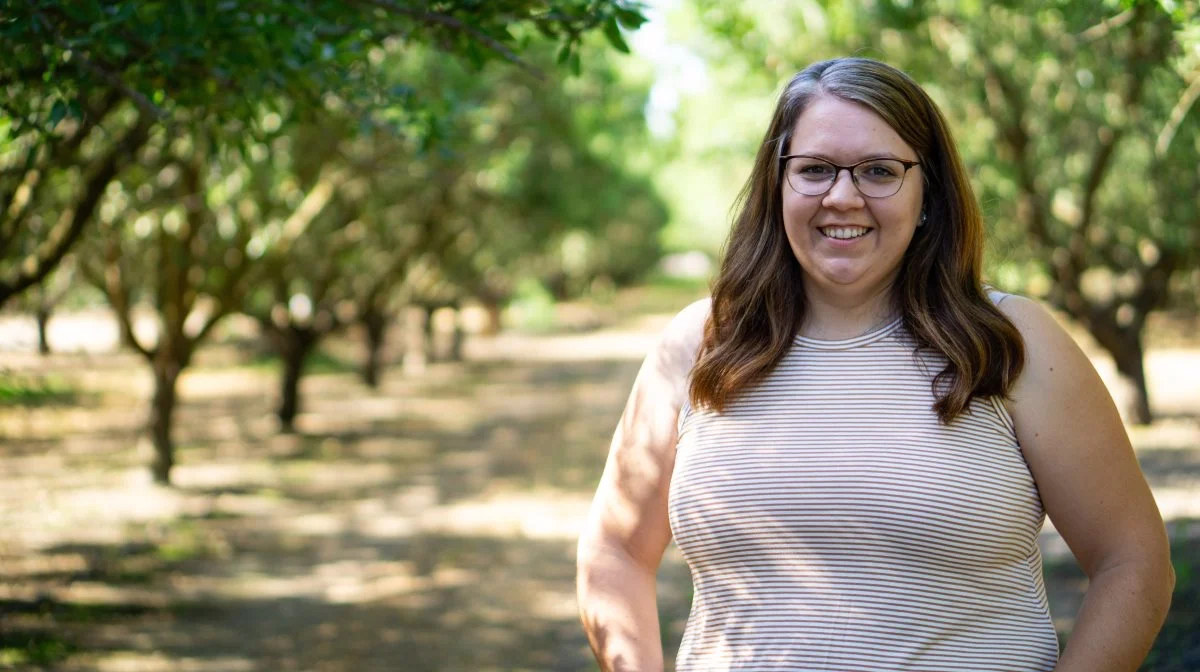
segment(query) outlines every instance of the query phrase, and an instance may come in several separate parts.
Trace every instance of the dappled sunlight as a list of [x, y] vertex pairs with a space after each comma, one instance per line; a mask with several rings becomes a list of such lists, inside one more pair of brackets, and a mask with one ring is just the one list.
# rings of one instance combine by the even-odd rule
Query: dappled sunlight
[[[157, 653], [120, 652], [95, 662], [95, 672], [250, 672], [257, 669], [253, 660], [247, 657], [217, 657], [200, 660], [186, 658], [178, 659]], [[62, 670], [84, 669], [69, 663]]]
[[522, 538], [573, 541], [577, 538], [586, 518], [590, 502], [590, 495], [535, 491], [515, 493], [500, 493], [471, 500], [458, 501], [452, 504], [428, 509], [421, 516], [420, 526], [423, 530], [443, 534], [504, 538]]
[[[590, 654], [578, 624], [574, 588], [575, 544], [643, 351], [658, 336], [648, 326], [634, 338], [625, 329], [468, 341], [466, 362], [432, 362], [420, 377], [388, 369], [379, 390], [367, 390], [349, 373], [314, 373], [303, 380], [303, 406], [293, 434], [277, 433], [277, 374], [261, 366], [238, 367], [238, 352], [222, 345], [183, 377], [177, 418], [178, 460], [170, 489], [153, 485], [145, 468], [150, 449], [142, 434], [148, 390], [141, 360], [57, 355], [35, 375], [60, 376], [91, 397], [81, 404], [0, 410], [5, 446], [0, 458], [0, 600], [7, 600], [23, 631], [43, 632], [48, 613], [84, 614], [75, 622], [58, 615], [57, 629], [84, 648], [67, 659], [63, 670], [395, 669], [399, 660], [415, 671], [446, 669], [588, 669]], [[1155, 399], [1174, 411], [1151, 426], [1129, 428], [1140, 459], [1165, 515], [1173, 521], [1200, 517], [1200, 407], [1194, 392], [1155, 372]], [[659, 601], [666, 646], [678, 647], [692, 597], [691, 575], [674, 545], [660, 570]], [[1061, 539], [1048, 524], [1039, 541], [1055, 574], [1048, 582], [1056, 626], [1068, 630], [1084, 587]], [[1166, 367], [1190, 367], [1188, 350]]]

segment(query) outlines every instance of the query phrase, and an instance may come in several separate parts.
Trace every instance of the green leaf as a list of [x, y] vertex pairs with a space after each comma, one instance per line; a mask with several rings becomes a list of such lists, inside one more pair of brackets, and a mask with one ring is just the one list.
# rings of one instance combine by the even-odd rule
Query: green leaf
[[622, 27], [628, 30], [635, 30], [645, 23], [649, 20], [640, 12], [634, 9], [623, 7], [617, 7], [615, 11], [616, 15], [616, 19]]
[[620, 27], [616, 18], [609, 18], [604, 25], [604, 33], [610, 44], [619, 51], [626, 54], [630, 53], [630, 49], [623, 36]]
[[570, 40], [566, 40], [560, 47], [556, 56], [556, 63], [562, 65], [567, 62], [571, 55], [573, 44]]
[[67, 115], [68, 109], [66, 103], [60, 99], [57, 99], [53, 105], [49, 114], [48, 121], [48, 126], [50, 130], [53, 130], [62, 119]]

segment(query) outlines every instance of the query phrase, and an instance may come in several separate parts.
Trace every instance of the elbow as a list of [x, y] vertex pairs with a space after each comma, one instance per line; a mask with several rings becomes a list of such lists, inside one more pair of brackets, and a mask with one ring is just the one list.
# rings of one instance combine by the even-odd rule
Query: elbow
[[1158, 616], [1160, 623], [1165, 620], [1170, 608], [1176, 583], [1176, 573], [1168, 553], [1166, 557], [1159, 559], [1155, 562], [1148, 562], [1136, 568], [1139, 582], [1142, 586], [1150, 607], [1150, 612]]
[[1171, 559], [1168, 557], [1166, 564], [1165, 590], [1166, 598], [1166, 606], [1169, 608], [1177, 581], [1176, 573]]
[[1176, 573], [1171, 556], [1169, 536], [1165, 540], [1165, 547], [1160, 556], [1161, 568], [1156, 574], [1156, 582], [1160, 589], [1162, 597], [1164, 618], [1166, 613], [1170, 606], [1177, 580]]
[[1160, 623], [1164, 621], [1169, 610], [1176, 582], [1176, 574], [1168, 552], [1160, 554], [1156, 553], [1151, 557], [1145, 555], [1109, 565], [1090, 577], [1093, 585], [1104, 584], [1118, 590], [1130, 590], [1134, 594], [1139, 596], [1143, 613], [1152, 614]]
[[602, 573], [602, 567], [604, 563], [604, 545], [598, 540], [585, 533], [579, 540], [576, 550], [576, 596], [582, 612], [586, 613], [586, 606], [596, 580], [598, 573]]

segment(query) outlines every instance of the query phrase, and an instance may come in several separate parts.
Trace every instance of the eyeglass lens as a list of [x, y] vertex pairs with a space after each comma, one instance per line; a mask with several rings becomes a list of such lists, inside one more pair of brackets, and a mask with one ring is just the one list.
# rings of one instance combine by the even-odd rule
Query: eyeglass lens
[[[852, 171], [853, 181], [862, 194], [869, 197], [880, 198], [893, 195], [898, 192], [903, 182], [906, 170], [902, 162], [890, 159], [875, 159], [855, 165]], [[799, 194], [812, 196], [821, 195], [830, 190], [840, 170], [830, 163], [816, 158], [804, 157], [793, 157], [787, 161], [785, 171], [789, 184]]]

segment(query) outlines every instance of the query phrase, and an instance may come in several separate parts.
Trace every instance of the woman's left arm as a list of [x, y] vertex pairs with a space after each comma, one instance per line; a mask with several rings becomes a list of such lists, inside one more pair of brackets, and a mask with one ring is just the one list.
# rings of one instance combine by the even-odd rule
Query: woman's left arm
[[1012, 295], [999, 308], [1016, 324], [1026, 342], [1026, 364], [1008, 403], [1016, 428], [1017, 436], [1047, 513], [1090, 581], [1072, 633], [1055, 672], [1131, 672], [1137, 669], [1147, 654], [1167, 615], [1175, 580], [1162, 519], [1110, 395], [1086, 356], [1046, 310], [1033, 301]]

